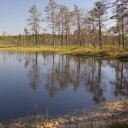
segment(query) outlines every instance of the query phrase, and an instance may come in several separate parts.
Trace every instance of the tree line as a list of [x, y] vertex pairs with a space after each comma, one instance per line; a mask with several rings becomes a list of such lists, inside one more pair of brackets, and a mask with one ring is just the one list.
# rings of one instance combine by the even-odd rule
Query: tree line
[[[42, 15], [38, 9], [36, 5], [33, 5], [29, 11], [30, 16], [27, 20], [28, 26], [24, 28], [24, 36], [20, 35], [18, 37], [19, 43], [20, 44], [24, 43], [29, 45], [33, 44], [34, 45], [40, 44], [45, 45], [53, 45], [51, 46], [60, 45], [72, 45], [76, 44], [80, 46], [87, 45], [93, 45], [93, 47], [97, 47], [98, 46], [102, 49], [103, 45], [109, 45], [126, 47], [128, 44], [128, 11], [128, 0], [115, 0], [111, 1], [105, 0], [100, 0], [94, 3], [94, 6], [89, 10], [85, 10], [74, 4], [74, 8], [75, 9], [71, 10], [65, 5], [60, 5], [55, 2], [55, 0], [49, 0], [49, 2], [44, 11], [45, 13], [45, 18], [42, 19]], [[17, 38], [17, 36], [15, 37], [12, 38]], [[45, 24], [43, 25], [41, 26], [41, 24]], [[43, 26], [47, 26], [45, 27], [41, 27]], [[43, 33], [39, 32], [43, 31]], [[87, 3], [82, 3], [85, 4]], [[108, 22], [113, 22], [111, 23]]]

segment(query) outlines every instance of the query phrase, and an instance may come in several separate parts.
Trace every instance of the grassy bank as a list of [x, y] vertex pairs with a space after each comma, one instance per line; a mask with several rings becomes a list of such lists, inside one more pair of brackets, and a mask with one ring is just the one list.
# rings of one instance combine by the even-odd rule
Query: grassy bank
[[81, 46], [81, 47], [76, 45], [74, 46], [57, 46], [51, 47], [53, 46], [20, 46], [4, 45], [0, 45], [0, 49], [3, 50], [7, 50], [18, 51], [23, 52], [21, 51], [34, 52], [56, 52], [69, 55], [81, 56], [90, 57], [94, 57], [108, 59], [115, 59], [124, 60], [128, 60], [128, 48], [125, 48], [113, 46], [114, 47], [108, 46], [103, 46], [103, 48], [101, 51], [100, 47], [97, 47], [95, 48], [91, 46]]

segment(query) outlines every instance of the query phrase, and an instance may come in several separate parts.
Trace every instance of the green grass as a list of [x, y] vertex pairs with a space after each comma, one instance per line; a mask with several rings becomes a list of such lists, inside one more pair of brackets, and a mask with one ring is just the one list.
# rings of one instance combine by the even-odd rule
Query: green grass
[[110, 47], [112, 46], [103, 46], [103, 48], [101, 51], [100, 47], [93, 48], [95, 47], [91, 46], [80, 46], [76, 45], [68, 46], [53, 46], [55, 47], [49, 46], [41, 46], [43, 45], [35, 46], [18, 46], [14, 45], [16, 46], [10, 45], [0, 45], [0, 49], [3, 50], [7, 50], [18, 51], [23, 52], [21, 51], [34, 52], [58, 52], [64, 54], [77, 56], [92, 57], [107, 59], [115, 59], [124, 60], [128, 60], [128, 48], [125, 48], [125, 49], [121, 47], [114, 46]]

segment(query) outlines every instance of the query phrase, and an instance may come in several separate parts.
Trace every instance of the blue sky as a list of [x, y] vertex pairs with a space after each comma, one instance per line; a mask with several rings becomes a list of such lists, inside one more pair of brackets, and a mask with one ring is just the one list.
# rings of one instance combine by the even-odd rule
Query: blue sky
[[[0, 34], [2, 34], [4, 30], [5, 31], [9, 34], [16, 34], [23, 33], [24, 27], [26, 27], [26, 19], [28, 18], [29, 14], [28, 12], [32, 5], [35, 4], [36, 4], [40, 12], [44, 13], [44, 9], [48, 3], [48, 0], [1, 0], [0, 3]], [[92, 8], [95, 0], [57, 0], [55, 1], [59, 4], [64, 4], [68, 6], [71, 10], [73, 8], [73, 4], [75, 4], [79, 5], [79, 7], [86, 9]]]

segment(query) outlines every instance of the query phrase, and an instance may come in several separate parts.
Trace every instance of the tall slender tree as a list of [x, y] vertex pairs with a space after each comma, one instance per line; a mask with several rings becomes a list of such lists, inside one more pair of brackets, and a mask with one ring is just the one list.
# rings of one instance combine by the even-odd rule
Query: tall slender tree
[[39, 22], [42, 20], [40, 18], [41, 14], [38, 10], [36, 6], [37, 5], [33, 5], [29, 11], [30, 15], [29, 19], [27, 19], [28, 25], [29, 25], [33, 35], [35, 36], [35, 42], [33, 43], [37, 44], [38, 42], [38, 36], [40, 28]]
[[125, 29], [128, 24], [128, 17], [127, 19], [128, 15], [128, 0], [117, 0], [115, 3], [114, 16], [113, 14], [112, 18], [115, 19], [118, 26], [120, 30], [119, 33], [120, 36], [121, 34], [120, 38], [121, 36], [121, 41], [124, 48], [125, 46], [125, 37], [126, 31], [125, 30], [127, 29]]
[[72, 13], [73, 12], [69, 11], [68, 7], [64, 5], [60, 5], [59, 7], [59, 11], [57, 17], [56, 27], [58, 28], [58, 34], [61, 35], [61, 43], [62, 45], [65, 44], [67, 45], [70, 44], [70, 35], [71, 25], [72, 17]]
[[53, 36], [52, 38], [53, 42], [52, 40], [53, 47], [55, 44], [55, 29], [56, 15], [56, 11], [58, 6], [54, 0], [49, 0], [49, 2], [45, 10], [46, 14], [47, 12], [47, 17], [46, 17], [48, 21], [49, 21], [52, 28], [52, 32]]
[[95, 18], [95, 22], [97, 22], [99, 33], [99, 45], [101, 48], [102, 49], [103, 40], [102, 39], [102, 30], [104, 23], [105, 19], [106, 21], [105, 16], [107, 12], [106, 13], [107, 10], [106, 5], [104, 0], [100, 0], [102, 1], [95, 2], [94, 9]]
[[95, 11], [94, 10], [90, 10], [89, 13], [88, 17], [84, 19], [87, 21], [85, 21], [87, 25], [88, 23], [89, 27], [89, 31], [92, 38], [92, 44], [95, 48], [96, 44], [96, 41], [95, 43], [96, 37], [96, 29], [97, 25], [95, 19]]
[[81, 46], [82, 45], [81, 40], [81, 26], [83, 14], [83, 10], [78, 7], [78, 6], [74, 4], [74, 15], [75, 21], [77, 28], [77, 43], [81, 44], [79, 45]]

